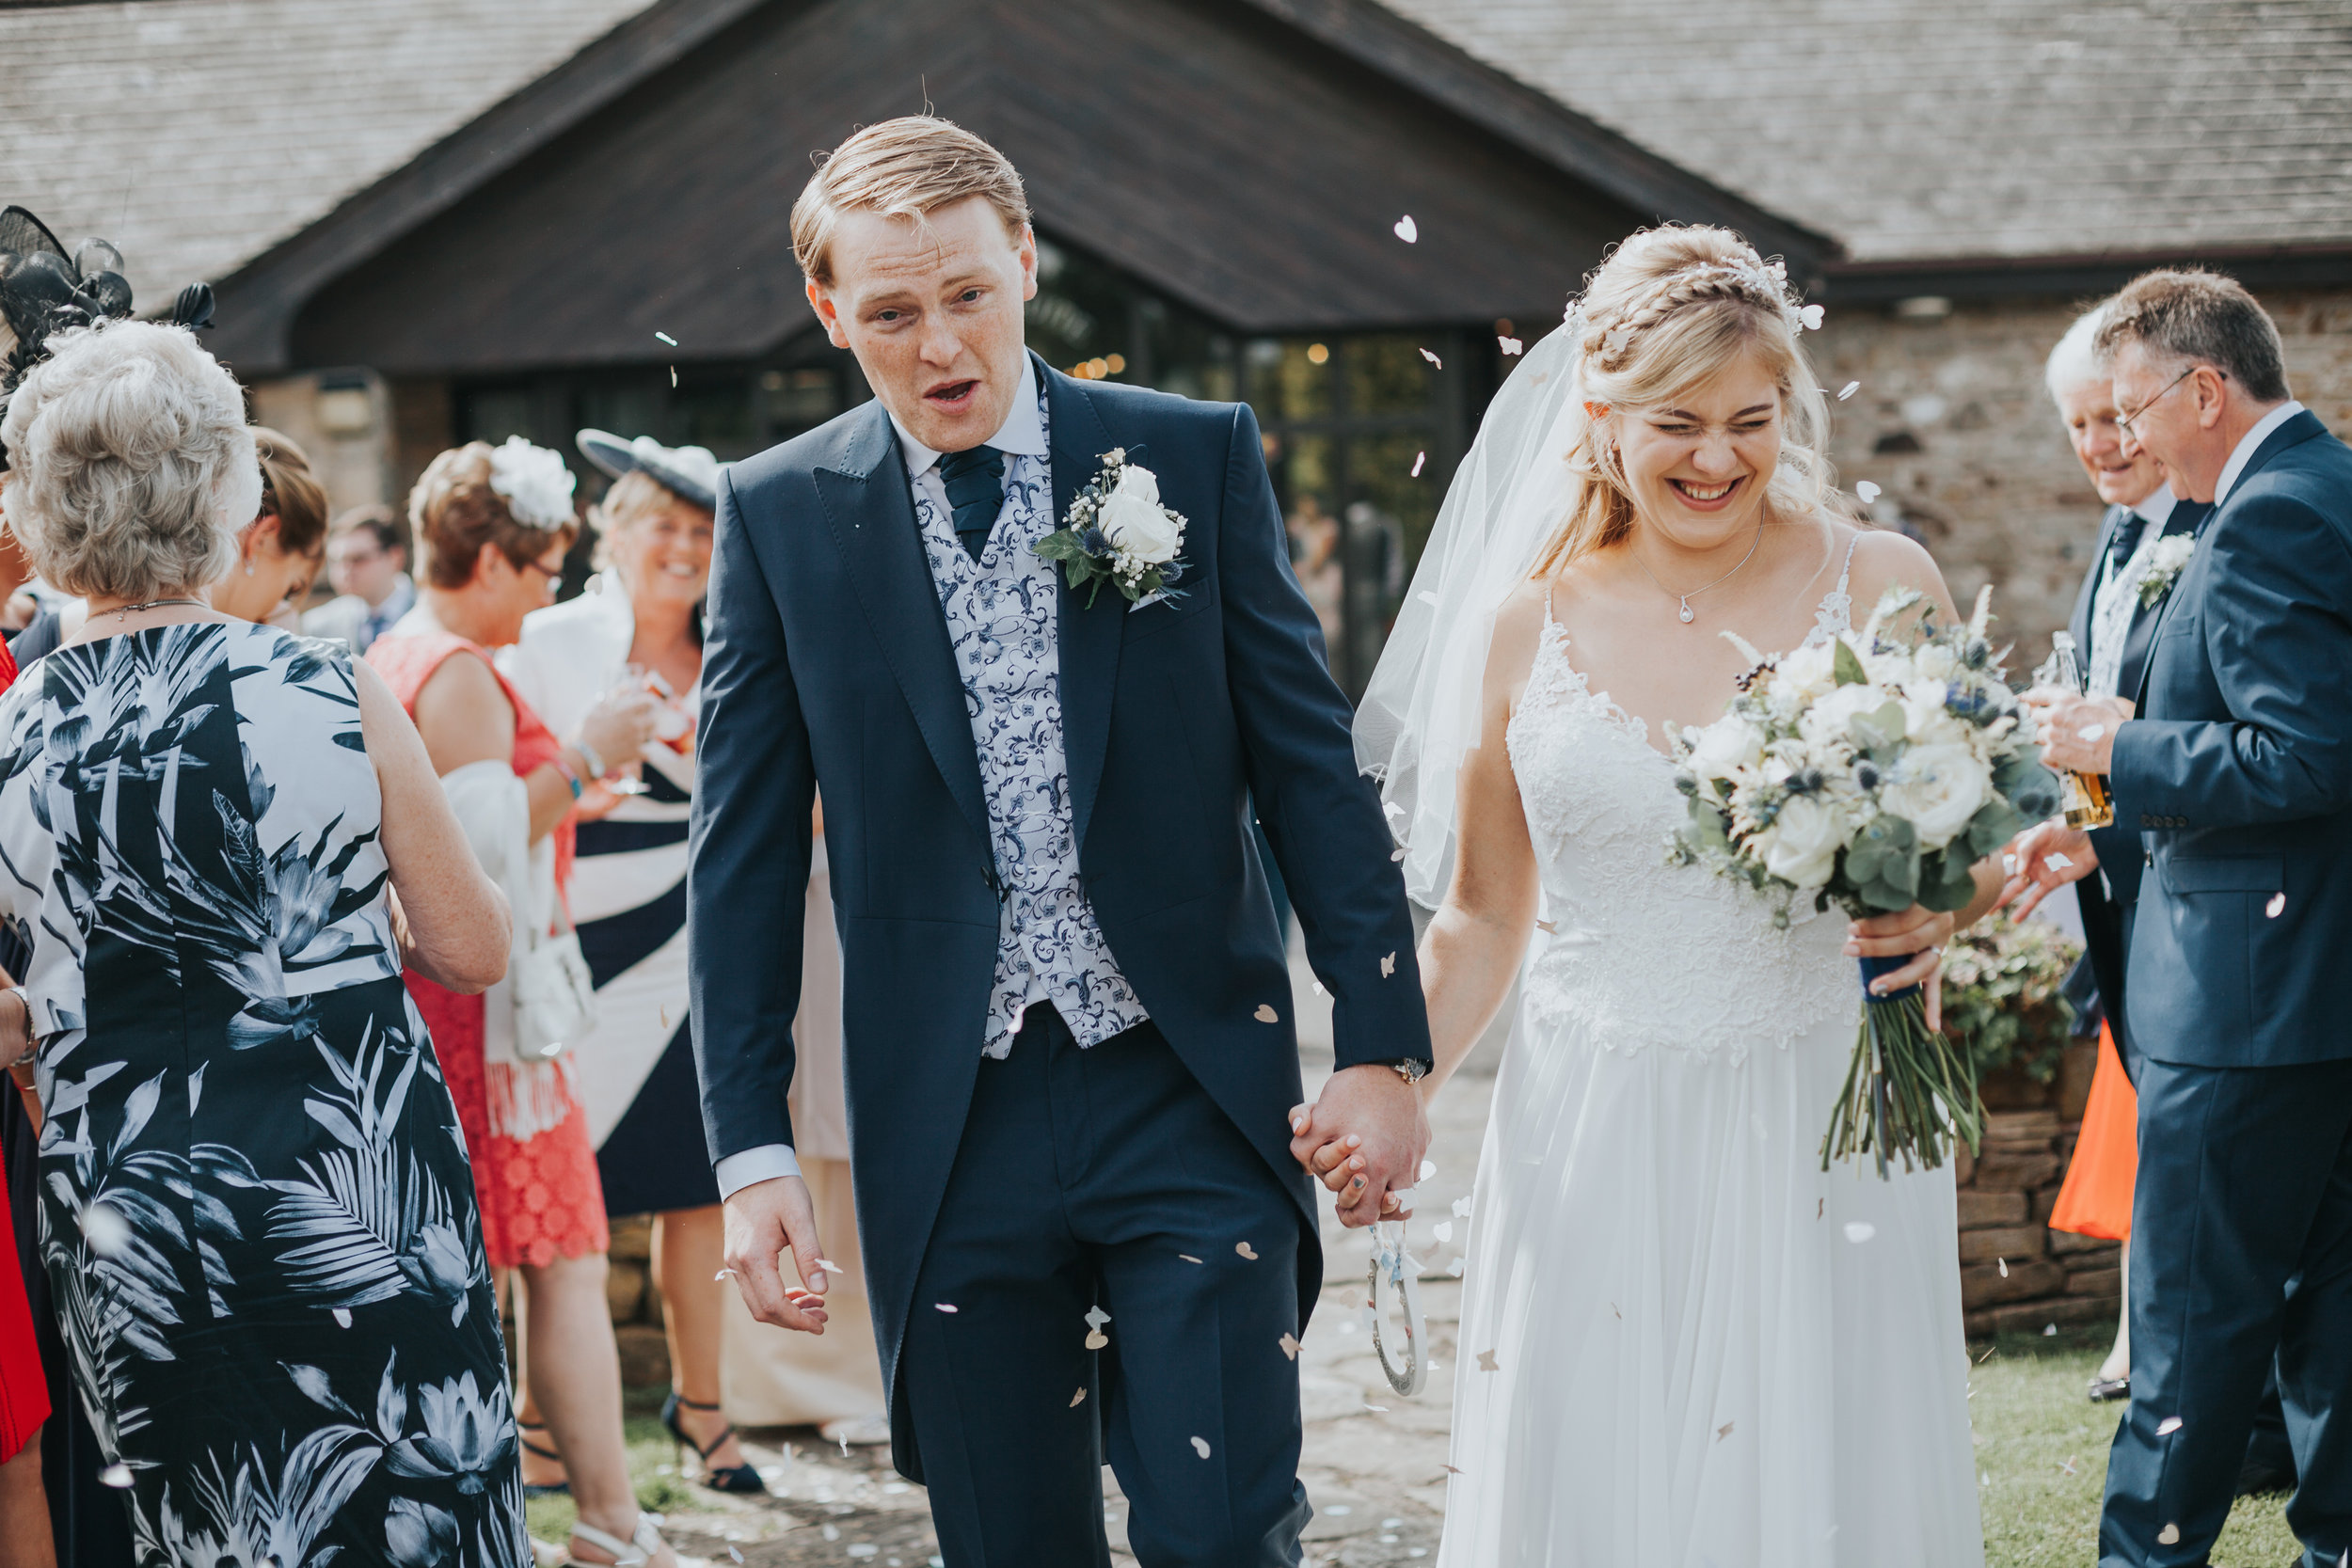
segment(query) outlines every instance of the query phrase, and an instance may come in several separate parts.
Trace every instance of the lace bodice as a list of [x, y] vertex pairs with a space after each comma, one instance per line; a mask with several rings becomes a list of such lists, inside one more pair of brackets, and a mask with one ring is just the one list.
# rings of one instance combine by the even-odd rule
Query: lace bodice
[[[1842, 951], [1845, 922], [1836, 911], [1776, 929], [1768, 900], [1704, 867], [1669, 865], [1666, 844], [1688, 818], [1670, 759], [1651, 745], [1646, 721], [1624, 711], [1573, 666], [1569, 640], [1547, 607], [1545, 626], [1520, 703], [1507, 728], [1507, 743], [1541, 875], [1544, 910], [1525, 988], [1527, 1006], [1538, 1022], [1579, 1022], [1606, 1048], [1627, 1051], [1652, 1046], [1739, 1060], [1757, 1042], [1779, 1046], [1860, 1005], [1857, 970]], [[1808, 646], [1849, 627], [1848, 568], [1820, 608]]]

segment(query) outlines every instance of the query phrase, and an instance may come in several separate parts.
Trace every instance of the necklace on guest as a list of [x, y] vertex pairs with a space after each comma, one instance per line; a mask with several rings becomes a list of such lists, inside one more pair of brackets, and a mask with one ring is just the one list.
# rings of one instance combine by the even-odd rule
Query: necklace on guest
[[1763, 521], [1760, 517], [1749, 550], [1740, 562], [1724, 574], [1703, 587], [1679, 594], [1664, 586], [1629, 543], [1629, 552], [1647, 577], [1663, 593], [1679, 600], [1679, 620], [1686, 625], [1693, 621], [1695, 613], [1689, 603], [1690, 599], [1725, 582], [1747, 565], [1760, 546]]
[[183, 605], [208, 609], [204, 601], [193, 597], [176, 596], [161, 598], [122, 607], [101, 613], [111, 614], [119, 622], [130, 614], [170, 606]]

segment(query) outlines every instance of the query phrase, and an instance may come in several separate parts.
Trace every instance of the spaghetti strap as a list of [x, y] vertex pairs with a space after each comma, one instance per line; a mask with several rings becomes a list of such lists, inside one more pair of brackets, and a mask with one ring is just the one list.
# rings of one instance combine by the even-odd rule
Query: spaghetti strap
[[1850, 542], [1841, 569], [1841, 573], [1835, 593], [1839, 595], [1847, 595], [1849, 591], [1851, 562], [1859, 542], [1861, 531], [1857, 529], [1853, 537]]
[[1816, 610], [1816, 626], [1806, 639], [1805, 646], [1824, 645], [1841, 634], [1852, 630], [1851, 599], [1850, 589], [1851, 562], [1860, 538], [1859, 530], [1850, 543], [1836, 585], [1820, 602]]

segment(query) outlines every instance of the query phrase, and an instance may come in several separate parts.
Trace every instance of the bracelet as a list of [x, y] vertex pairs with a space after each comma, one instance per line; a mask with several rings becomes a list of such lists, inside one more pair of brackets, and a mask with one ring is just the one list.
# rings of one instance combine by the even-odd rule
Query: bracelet
[[576, 738], [571, 744], [586, 765], [590, 777], [602, 778], [610, 771], [600, 754], [583, 738]]
[[583, 794], [583, 783], [580, 776], [563, 758], [560, 752], [552, 758], [552, 765], [565, 780], [574, 801], [578, 801]]
[[0, 990], [0, 996], [14, 997], [24, 1009], [25, 1044], [23, 1050], [6, 1065], [11, 1069], [34, 1056], [38, 1051], [39, 1039], [33, 1028], [34, 1014], [27, 992], [21, 985]]

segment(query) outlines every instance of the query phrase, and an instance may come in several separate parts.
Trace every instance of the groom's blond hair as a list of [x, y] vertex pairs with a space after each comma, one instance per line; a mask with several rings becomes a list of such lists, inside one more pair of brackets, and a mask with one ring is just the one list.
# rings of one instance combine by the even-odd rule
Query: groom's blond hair
[[832, 284], [830, 247], [841, 213], [869, 211], [921, 222], [929, 213], [976, 196], [987, 198], [1016, 239], [1028, 225], [1031, 216], [1022, 179], [1008, 158], [983, 138], [946, 119], [926, 114], [890, 119], [861, 130], [824, 157], [792, 207], [791, 227], [795, 258], [805, 277], [826, 287]]

